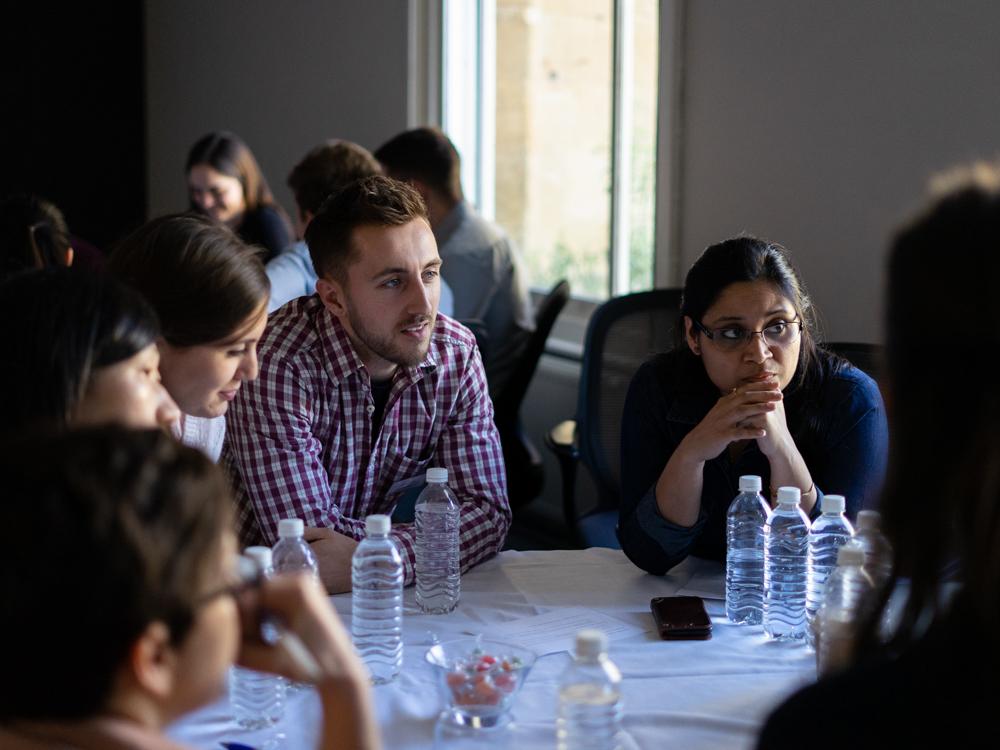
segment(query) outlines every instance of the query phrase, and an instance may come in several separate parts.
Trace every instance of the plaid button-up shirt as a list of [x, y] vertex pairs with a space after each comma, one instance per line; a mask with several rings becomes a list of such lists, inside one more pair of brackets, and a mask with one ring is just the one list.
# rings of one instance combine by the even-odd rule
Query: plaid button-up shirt
[[[402, 491], [396, 484], [422, 475], [430, 465], [449, 469], [449, 484], [461, 504], [460, 551], [462, 571], [500, 551], [512, 517], [507, 498], [504, 463], [481, 359], [473, 334], [450, 318], [438, 315], [426, 357], [418, 366], [397, 369], [379, 431], [373, 429], [374, 404], [369, 375], [338, 321], [314, 295], [294, 301], [273, 314], [259, 346], [260, 377], [244, 384], [229, 410], [223, 461], [230, 473], [237, 500], [239, 533], [242, 543], [275, 543], [279, 519], [298, 516], [308, 525], [330, 528], [359, 540], [364, 537], [364, 518], [373, 513], [391, 514]], [[402, 555], [406, 583], [415, 580], [415, 525], [398, 523], [391, 531]]]

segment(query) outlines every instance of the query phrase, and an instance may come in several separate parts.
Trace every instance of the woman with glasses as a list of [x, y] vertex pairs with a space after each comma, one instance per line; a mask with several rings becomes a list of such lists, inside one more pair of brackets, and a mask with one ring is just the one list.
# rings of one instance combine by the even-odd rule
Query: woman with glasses
[[[310, 575], [280, 576], [246, 586], [239, 586], [231, 500], [223, 473], [199, 452], [178, 443], [162, 432], [103, 427], [48, 436], [21, 436], [0, 448], [0, 469], [4, 477], [4, 502], [0, 503], [0, 527], [13, 531], [0, 548], [0, 595], [5, 607], [0, 629], [5, 641], [4, 679], [0, 681], [0, 747], [9, 750], [183, 750], [163, 734], [168, 724], [223, 695], [232, 662], [315, 684], [321, 748], [373, 750], [380, 745], [367, 674], [324, 591]], [[261, 618], [265, 615], [281, 624], [300, 644], [298, 651], [261, 638]]]
[[236, 232], [248, 244], [266, 249], [265, 261], [270, 260], [292, 243], [294, 239], [288, 217], [274, 198], [255, 157], [245, 142], [232, 132], [219, 131], [206, 134], [193, 145], [187, 156], [186, 171], [191, 210], [206, 216]]
[[633, 378], [625, 404], [622, 427], [622, 497], [618, 533], [623, 549], [635, 564], [653, 574], [662, 574], [689, 555], [724, 560], [726, 510], [737, 493], [740, 475], [760, 475], [769, 497], [781, 486], [800, 487], [804, 512], [817, 516], [823, 491], [846, 495], [848, 516], [873, 503], [884, 468], [887, 432], [883, 403], [875, 382], [855, 367], [816, 346], [810, 300], [781, 246], [751, 237], [737, 237], [709, 247], [689, 270], [684, 286], [678, 347], [645, 363]]

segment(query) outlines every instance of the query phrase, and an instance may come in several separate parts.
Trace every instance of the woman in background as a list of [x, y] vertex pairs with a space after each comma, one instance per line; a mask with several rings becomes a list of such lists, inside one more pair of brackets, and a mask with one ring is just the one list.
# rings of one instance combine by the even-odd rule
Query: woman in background
[[[379, 742], [366, 670], [354, 652], [349, 637], [317, 582], [307, 575], [279, 576], [252, 587], [239, 586], [230, 497], [222, 473], [204, 456], [160, 433], [101, 428], [19, 440], [0, 449], [0, 471], [4, 478], [4, 502], [0, 504], [0, 527], [12, 531], [0, 549], [0, 598], [5, 603], [0, 633], [5, 645], [4, 680], [0, 681], [0, 746], [7, 750], [180, 750], [163, 732], [168, 723], [224, 694], [228, 670], [237, 659], [244, 666], [314, 683], [322, 711], [320, 747], [374, 750]], [[265, 611], [298, 637], [319, 669], [309, 675], [281, 644], [269, 645], [260, 637], [260, 614]]]
[[[887, 297], [887, 389], [893, 438], [886, 487], [881, 499], [883, 529], [895, 552], [894, 572], [873, 613], [862, 625], [855, 666], [799, 692], [771, 716], [760, 739], [760, 748], [972, 747], [993, 745], [993, 716], [1000, 698], [1000, 520], [1000, 398], [995, 353], [1000, 343], [1000, 321], [994, 288], [1000, 275], [1000, 170], [981, 165], [944, 177], [936, 201], [895, 237], [889, 258]], [[890, 595], [895, 588], [905, 601], [890, 635], [881, 630]], [[957, 583], [948, 583], [944, 569], [956, 570]]]
[[772, 498], [778, 486], [797, 486], [802, 491], [802, 508], [807, 514], [818, 515], [823, 491], [846, 495], [848, 516], [873, 503], [883, 475], [887, 433], [883, 403], [875, 382], [859, 370], [815, 345], [812, 308], [807, 293], [781, 246], [751, 237], [737, 237], [709, 247], [688, 271], [683, 292], [681, 337], [676, 348], [643, 364], [633, 379], [624, 405], [621, 460], [622, 494], [618, 531], [623, 550], [636, 565], [659, 576], [691, 554], [712, 559], [725, 559], [725, 520], [741, 475], [759, 475]]
[[105, 276], [77, 269], [52, 268], [18, 274], [0, 284], [0, 319], [4, 328], [4, 365], [0, 369], [0, 432], [15, 436], [34, 429], [63, 430], [67, 428], [112, 422], [135, 427], [173, 426], [181, 414], [160, 382], [158, 341], [159, 329], [155, 313], [138, 293]]
[[155, 309], [161, 323], [160, 366], [164, 385], [183, 413], [175, 426], [175, 435], [187, 445], [198, 447], [214, 460], [219, 460], [225, 431], [224, 415], [243, 382], [258, 377], [256, 346], [266, 325], [269, 282], [258, 254], [227, 228], [197, 215], [172, 215], [156, 219], [139, 228], [114, 249], [108, 263], [109, 272], [139, 291]]
[[23, 270], [71, 266], [73, 259], [70, 234], [63, 215], [55, 205], [34, 195], [13, 195], [0, 200], [0, 280]]
[[185, 166], [191, 209], [227, 226], [235, 232], [248, 244], [263, 247], [266, 251], [265, 263], [294, 242], [291, 225], [286, 214], [276, 202], [255, 158], [247, 145], [235, 134], [223, 131], [210, 133], [197, 141], [189, 152]]

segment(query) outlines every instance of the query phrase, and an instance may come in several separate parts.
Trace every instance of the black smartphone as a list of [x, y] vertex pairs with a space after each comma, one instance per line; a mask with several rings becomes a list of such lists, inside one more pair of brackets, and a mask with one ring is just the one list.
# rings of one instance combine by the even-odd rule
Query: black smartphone
[[661, 638], [665, 640], [703, 640], [710, 639], [712, 626], [702, 599], [694, 596], [654, 597], [650, 603], [652, 614]]

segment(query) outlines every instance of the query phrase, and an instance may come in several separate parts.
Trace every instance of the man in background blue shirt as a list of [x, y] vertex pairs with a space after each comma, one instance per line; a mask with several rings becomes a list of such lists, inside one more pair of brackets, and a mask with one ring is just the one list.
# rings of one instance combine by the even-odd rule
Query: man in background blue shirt
[[[382, 172], [380, 164], [368, 150], [350, 141], [332, 139], [313, 148], [292, 170], [286, 181], [293, 193], [297, 209], [297, 227], [301, 237], [327, 197], [355, 180]], [[265, 268], [271, 284], [271, 294], [268, 310], [270, 314], [291, 300], [314, 294], [317, 276], [305, 239], [300, 239], [269, 262]], [[442, 283], [439, 311], [450, 316], [454, 310], [452, 292]]]

